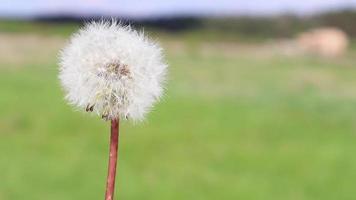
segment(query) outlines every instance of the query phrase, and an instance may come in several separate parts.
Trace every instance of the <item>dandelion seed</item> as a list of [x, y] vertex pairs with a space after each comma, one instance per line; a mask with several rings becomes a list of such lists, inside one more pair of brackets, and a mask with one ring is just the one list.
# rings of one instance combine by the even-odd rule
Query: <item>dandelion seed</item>
[[130, 119], [138, 121], [143, 120], [146, 114], [156, 101], [160, 99], [163, 91], [162, 86], [166, 72], [166, 65], [162, 59], [161, 48], [149, 40], [141, 33], [136, 32], [127, 26], [122, 26], [114, 21], [112, 22], [94, 22], [87, 25], [77, 33], [73, 35], [69, 43], [62, 51], [60, 55], [60, 80], [66, 93], [66, 99], [72, 104], [87, 111], [92, 111], [100, 116], [106, 115], [108, 119], [116, 119], [121, 118], [125, 119], [129, 115]]

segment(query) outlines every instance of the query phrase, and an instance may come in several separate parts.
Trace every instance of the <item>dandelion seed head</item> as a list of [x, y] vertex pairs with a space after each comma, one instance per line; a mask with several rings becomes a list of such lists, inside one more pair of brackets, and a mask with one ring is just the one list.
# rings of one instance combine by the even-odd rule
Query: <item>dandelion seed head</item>
[[68, 44], [60, 53], [60, 69], [59, 78], [66, 94], [66, 98], [68, 102], [88, 112], [94, 112], [106, 120], [122, 118], [136, 120], [142, 120], [146, 114], [154, 104], [162, 96], [167, 66], [163, 61], [162, 50], [157, 44], [151, 41], [141, 33], [134, 30], [127, 26], [123, 26], [115, 21], [108, 22], [102, 21], [89, 23], [72, 36]]

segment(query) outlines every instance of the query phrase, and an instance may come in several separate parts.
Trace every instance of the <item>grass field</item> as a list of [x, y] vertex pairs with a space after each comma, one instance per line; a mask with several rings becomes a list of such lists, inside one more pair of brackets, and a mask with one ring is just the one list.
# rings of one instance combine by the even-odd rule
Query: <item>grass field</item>
[[[347, 200], [356, 199], [356, 59], [354, 50], [342, 58], [324, 59], [311, 56], [285, 55], [272, 51], [263, 44], [241, 44], [234, 40], [214, 39], [192, 35], [173, 35], [153, 32], [151, 34], [166, 48], [166, 55], [170, 68], [167, 93], [163, 101], [158, 104], [145, 122], [136, 126], [124, 121], [121, 131], [116, 199], [135, 200], [215, 200], [219, 199], [268, 200]], [[52, 200], [103, 199], [107, 168], [109, 129], [109, 124], [96, 117], [91, 117], [80, 111], [74, 111], [64, 100], [57, 76], [57, 52], [63, 45], [68, 33], [67, 29], [53, 28], [61, 33], [34, 31], [30, 28], [19, 33], [15, 26], [15, 33], [0, 33], [0, 200]]]

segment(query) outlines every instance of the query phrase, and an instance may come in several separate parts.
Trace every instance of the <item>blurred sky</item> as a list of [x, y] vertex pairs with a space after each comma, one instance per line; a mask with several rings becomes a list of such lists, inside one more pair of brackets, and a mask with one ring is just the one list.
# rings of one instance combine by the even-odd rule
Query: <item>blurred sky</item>
[[169, 15], [256, 15], [275, 14], [287, 12], [292, 12], [298, 14], [308, 14], [325, 10], [344, 8], [356, 7], [356, 0], [1, 0], [0, 9], [0, 16], [6, 17], [13, 16], [22, 17], [47, 14], [61, 14], [84, 15], [90, 15], [94, 14], [101, 15], [117, 15], [129, 17], [143, 17]]

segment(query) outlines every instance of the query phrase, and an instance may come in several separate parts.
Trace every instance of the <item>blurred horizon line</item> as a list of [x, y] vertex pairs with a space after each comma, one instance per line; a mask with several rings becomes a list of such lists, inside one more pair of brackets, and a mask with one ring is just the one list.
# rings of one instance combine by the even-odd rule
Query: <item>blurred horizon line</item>
[[77, 18], [81, 17], [85, 18], [101, 16], [106, 17], [115, 17], [131, 19], [152, 19], [156, 18], [195, 17], [211, 17], [215, 18], [228, 17], [255, 16], [260, 17], [267, 16], [293, 15], [300, 16], [307, 16], [314, 15], [326, 12], [330, 12], [348, 9], [349, 10], [356, 10], [356, 0], [334, 0], [326, 1], [316, 0], [309, 2], [297, 2], [289, 0], [280, 0], [266, 3], [260, 0], [243, 1], [233, 0], [221, 0], [218, 5], [213, 1], [198, 0], [193, 2], [187, 0], [179, 1], [171, 1], [153, 0], [142, 2], [135, 0], [129, 2], [125, 1], [101, 0], [81, 0], [74, 2], [68, 0], [58, 1], [50, 1], [38, 0], [33, 2], [29, 2], [22, 0], [4, 0], [9, 2], [0, 5], [0, 18], [5, 19], [23, 19], [21, 20], [51, 17], [70, 17]]
[[9, 14], [0, 13], [0, 20], [49, 20], [53, 20], [62, 19], [70, 21], [82, 20], [91, 19], [99, 19], [101, 18], [106, 19], [111, 18], [124, 20], [145, 21], [157, 20], [166, 19], [205, 19], [203, 18], [210, 19], [238, 18], [242, 18], [246, 17], [251, 18], [266, 18], [287, 16], [304, 17], [311, 17], [319, 15], [331, 13], [346, 12], [356, 12], [356, 8], [346, 8], [320, 10], [317, 12], [301, 15], [297, 13], [289, 12], [288, 11], [284, 12], [269, 14], [221, 14], [223, 15], [215, 14], [201, 14], [203, 13], [196, 14], [192, 13], [180, 14], [161, 14], [145, 16], [138, 17], [128, 15], [110, 14], [95, 14], [97, 13], [89, 14], [81, 14], [70, 12], [43, 13], [29, 16], [21, 16]]

